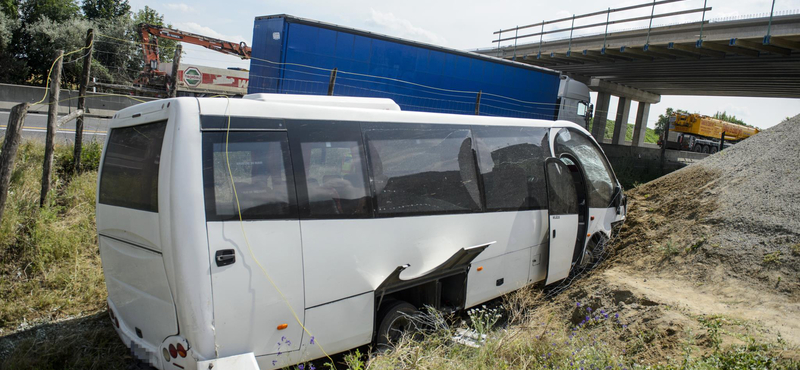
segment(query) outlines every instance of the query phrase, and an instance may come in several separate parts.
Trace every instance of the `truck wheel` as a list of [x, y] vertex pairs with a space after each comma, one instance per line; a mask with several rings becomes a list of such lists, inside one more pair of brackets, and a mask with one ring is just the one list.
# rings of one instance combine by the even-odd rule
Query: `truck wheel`
[[711, 147], [710, 152], [710, 154], [713, 154], [717, 152], [718, 150], [718, 148], [716, 147]]
[[705, 153], [709, 153], [710, 149], [709, 150], [709, 146], [703, 145], [702, 148], [702, 152]]
[[698, 144], [695, 144], [693, 148], [693, 151], [699, 153], [703, 152], [702, 151], [702, 145]]
[[409, 332], [416, 327], [410, 318], [411, 317], [420, 313], [412, 304], [402, 301], [396, 301], [388, 304], [379, 311], [380, 325], [379, 323], [376, 339], [376, 347], [380, 350], [384, 350], [389, 348], [400, 340], [404, 334]]

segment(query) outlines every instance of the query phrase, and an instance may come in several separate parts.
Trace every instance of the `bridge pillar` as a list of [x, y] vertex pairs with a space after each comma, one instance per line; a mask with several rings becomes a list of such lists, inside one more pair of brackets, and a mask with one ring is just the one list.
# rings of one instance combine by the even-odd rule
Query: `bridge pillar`
[[612, 143], [616, 145], [624, 145], [626, 137], [631, 102], [631, 98], [619, 97], [619, 101], [617, 111], [614, 129]]
[[610, 102], [611, 94], [604, 92], [598, 92], [595, 107], [592, 130], [591, 133], [598, 143], [603, 143]]
[[643, 146], [647, 125], [648, 115], [649, 117], [650, 103], [639, 102], [637, 112], [634, 129], [632, 141], [632, 146], [640, 147]]

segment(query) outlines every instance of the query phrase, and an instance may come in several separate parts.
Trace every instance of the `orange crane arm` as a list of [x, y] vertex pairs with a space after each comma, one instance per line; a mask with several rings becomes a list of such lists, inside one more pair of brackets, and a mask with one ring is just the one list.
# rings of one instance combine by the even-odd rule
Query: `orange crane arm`
[[151, 60], [158, 60], [158, 51], [157, 38], [151, 42], [150, 34], [159, 38], [164, 38], [197, 45], [204, 47], [208, 49], [231, 55], [237, 56], [243, 59], [250, 59], [251, 55], [251, 48], [246, 45], [243, 41], [238, 43], [217, 39], [183, 31], [167, 28], [162, 26], [145, 24], [138, 25], [140, 30], [143, 42], [143, 49], [147, 64], [151, 64]]

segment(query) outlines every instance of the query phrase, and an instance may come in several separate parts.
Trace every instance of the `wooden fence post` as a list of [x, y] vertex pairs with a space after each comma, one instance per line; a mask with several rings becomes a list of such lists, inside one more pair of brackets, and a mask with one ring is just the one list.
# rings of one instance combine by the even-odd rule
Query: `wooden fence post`
[[169, 95], [170, 98], [173, 98], [177, 96], [177, 86], [179, 70], [179, 65], [181, 57], [182, 51], [182, 45], [178, 44], [175, 49], [175, 52], [173, 60], [171, 81]]
[[59, 106], [58, 104], [60, 92], [60, 86], [63, 57], [63, 50], [58, 50], [56, 54], [57, 61], [50, 77], [50, 94], [48, 102], [47, 132], [46, 134], [45, 149], [42, 176], [42, 184], [40, 196], [40, 207], [44, 206], [47, 195], [50, 189], [52, 166], [54, 150], [54, 144], [56, 132], [56, 126]]
[[[90, 79], [90, 72], [93, 49], [93, 40], [94, 36], [93, 29], [89, 29], [87, 33], [86, 45], [88, 51], [83, 61], [83, 67], [82, 76], [80, 82], [79, 95], [76, 109], [85, 111], [85, 97]], [[79, 171], [82, 147], [82, 135], [84, 123], [84, 116], [82, 115], [77, 118], [75, 132], [75, 138], [73, 160], [73, 167], [75, 174]]]
[[13, 107], [11, 111], [6, 129], [5, 139], [2, 146], [2, 151], [0, 154], [0, 224], [2, 221], [2, 217], [9, 189], [10, 182], [10, 178], [14, 168], [14, 164], [21, 137], [21, 130], [23, 126], [25, 117], [29, 108], [29, 103], [22, 103]]

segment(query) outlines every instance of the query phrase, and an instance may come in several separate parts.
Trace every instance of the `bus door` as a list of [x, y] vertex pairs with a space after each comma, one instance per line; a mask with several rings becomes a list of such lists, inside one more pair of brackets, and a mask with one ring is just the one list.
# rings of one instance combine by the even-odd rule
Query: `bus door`
[[[258, 356], [296, 351], [300, 348], [303, 331], [298, 322], [304, 319], [303, 273], [300, 222], [296, 211], [295, 188], [286, 132], [247, 131], [215, 132], [204, 132], [204, 171], [207, 202], [207, 222], [217, 355], [223, 357], [250, 352]], [[204, 307], [211, 302], [201, 302]]]
[[548, 158], [545, 163], [545, 171], [547, 184], [548, 202], [549, 226], [548, 261], [546, 285], [564, 279], [569, 275], [578, 234], [579, 222], [579, 204], [578, 195], [570, 169], [562, 160], [554, 158]]

